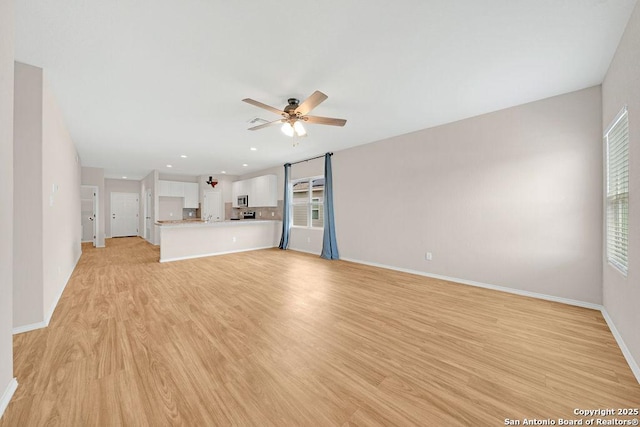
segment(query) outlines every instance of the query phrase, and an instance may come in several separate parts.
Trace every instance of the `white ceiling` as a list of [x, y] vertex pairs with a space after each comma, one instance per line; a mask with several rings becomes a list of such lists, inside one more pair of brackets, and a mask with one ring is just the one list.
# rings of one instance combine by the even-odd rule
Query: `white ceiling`
[[[65, 116], [65, 120], [85, 166], [103, 167], [107, 177], [141, 178], [152, 170], [195, 175], [225, 172], [238, 175], [337, 150], [588, 87], [601, 83], [636, 0], [404, 0], [400, 1], [328, 0], [318, 1], [128, 0], [21, 0], [16, 2], [16, 60], [44, 68]], [[274, 121], [278, 116], [240, 101], [246, 96], [282, 109], [289, 97], [305, 98], [317, 89], [330, 97], [310, 114], [348, 119], [345, 128], [307, 124], [308, 135], [296, 148], [277, 126], [254, 132], [246, 131], [255, 116]]]

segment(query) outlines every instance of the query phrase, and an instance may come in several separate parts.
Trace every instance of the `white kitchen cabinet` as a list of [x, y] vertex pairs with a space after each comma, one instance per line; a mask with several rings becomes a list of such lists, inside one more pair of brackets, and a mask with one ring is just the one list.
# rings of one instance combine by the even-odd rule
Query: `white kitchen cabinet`
[[170, 197], [183, 197], [185, 196], [184, 185], [186, 183], [180, 182], [168, 181], [169, 183], [169, 189]]
[[[254, 196], [256, 203], [252, 206], [259, 207], [277, 207], [277, 175], [265, 175], [254, 178], [253, 186]], [[250, 203], [251, 205], [251, 199], [249, 199]]]
[[232, 182], [232, 206], [237, 208], [237, 197], [241, 195], [248, 195], [248, 203], [249, 207], [277, 207], [277, 175], [265, 175], [245, 180]]
[[244, 186], [245, 186], [247, 193], [245, 193], [249, 196], [248, 201], [248, 207], [256, 207], [260, 206], [261, 200], [260, 195], [257, 190], [257, 178], [252, 178], [245, 181]]
[[169, 181], [159, 180], [158, 183], [158, 187], [157, 192], [158, 196], [165, 197], [170, 197], [170, 194]]
[[184, 208], [199, 208], [199, 185], [196, 183], [182, 183], [184, 191]]
[[199, 208], [199, 186], [197, 183], [181, 182], [175, 181], [159, 180], [158, 183], [158, 191], [157, 189], [158, 196], [165, 197], [179, 197], [183, 198], [183, 208]]

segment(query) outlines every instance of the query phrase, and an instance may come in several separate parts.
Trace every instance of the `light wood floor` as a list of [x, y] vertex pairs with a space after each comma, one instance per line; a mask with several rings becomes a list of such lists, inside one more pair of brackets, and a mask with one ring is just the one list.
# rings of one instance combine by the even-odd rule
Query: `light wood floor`
[[110, 239], [105, 249], [86, 248], [48, 328], [18, 335], [14, 337], [15, 373], [20, 385], [1, 422], [0, 426], [138, 426], [188, 425], [197, 426], [239, 425], [274, 426], [361, 426], [378, 425], [477, 426], [504, 425], [505, 418], [573, 418], [573, 408], [640, 408], [640, 388], [599, 312], [340, 261], [326, 261], [311, 255], [274, 249], [162, 264], [157, 262], [160, 251], [138, 238]]

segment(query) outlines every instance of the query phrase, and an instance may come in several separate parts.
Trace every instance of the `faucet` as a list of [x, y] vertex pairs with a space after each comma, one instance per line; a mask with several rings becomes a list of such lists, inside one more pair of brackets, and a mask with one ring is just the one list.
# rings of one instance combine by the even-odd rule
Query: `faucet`
[[211, 218], [212, 218], [212, 214], [211, 214], [207, 215], [207, 216], [205, 220], [206, 223], [210, 222]]

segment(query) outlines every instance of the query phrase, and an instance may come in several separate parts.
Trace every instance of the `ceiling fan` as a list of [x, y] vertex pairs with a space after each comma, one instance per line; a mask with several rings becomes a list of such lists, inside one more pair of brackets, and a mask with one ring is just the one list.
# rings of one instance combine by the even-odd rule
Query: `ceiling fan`
[[290, 137], [297, 136], [306, 136], [306, 131], [301, 122], [316, 124], [339, 126], [344, 126], [347, 120], [341, 119], [306, 115], [313, 109], [329, 97], [320, 91], [316, 91], [301, 104], [297, 98], [289, 98], [287, 106], [282, 110], [270, 106], [255, 100], [248, 98], [242, 100], [242, 101], [267, 110], [282, 116], [280, 119], [249, 128], [248, 130], [254, 131], [282, 123], [281, 131]]

